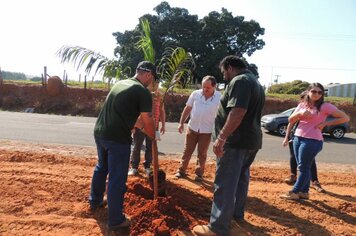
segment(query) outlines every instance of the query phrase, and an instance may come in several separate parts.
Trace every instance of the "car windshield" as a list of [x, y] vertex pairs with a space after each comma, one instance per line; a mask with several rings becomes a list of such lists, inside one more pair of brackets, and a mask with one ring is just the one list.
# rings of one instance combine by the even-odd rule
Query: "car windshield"
[[292, 109], [289, 109], [280, 113], [280, 115], [288, 116], [289, 117], [293, 112], [295, 108], [290, 108]]

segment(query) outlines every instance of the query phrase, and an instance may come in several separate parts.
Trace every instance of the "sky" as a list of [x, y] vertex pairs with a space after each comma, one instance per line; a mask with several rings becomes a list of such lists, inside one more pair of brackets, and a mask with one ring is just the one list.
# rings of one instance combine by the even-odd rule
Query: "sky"
[[[235, 16], [244, 16], [246, 21], [255, 20], [265, 29], [265, 34], [261, 37], [266, 43], [262, 50], [255, 51], [251, 57], [246, 56], [248, 61], [257, 65], [259, 69], [261, 84], [268, 86], [272, 84], [289, 82], [295, 80], [300, 80], [310, 82], [319, 82], [325, 85], [331, 83], [356, 83], [356, 1], [352, 0], [213, 0], [198, 1], [186, 0], [166, 0], [170, 6], [184, 8], [201, 19], [212, 11], [220, 11], [224, 7]], [[114, 58], [113, 52], [117, 42], [111, 33], [132, 30], [139, 24], [138, 18], [146, 14], [156, 14], [153, 9], [163, 1], [157, 0], [147, 0], [129, 1], [107, 0], [96, 1], [88, 0], [2, 0], [0, 18], [0, 68], [4, 71], [19, 72], [34, 76], [41, 76], [45, 65], [50, 76], [56, 75], [62, 78], [65, 69], [70, 80], [77, 80], [81, 71], [75, 71], [72, 64], [61, 64], [60, 59], [55, 53], [64, 45], [81, 46], [100, 53], [110, 58]]]

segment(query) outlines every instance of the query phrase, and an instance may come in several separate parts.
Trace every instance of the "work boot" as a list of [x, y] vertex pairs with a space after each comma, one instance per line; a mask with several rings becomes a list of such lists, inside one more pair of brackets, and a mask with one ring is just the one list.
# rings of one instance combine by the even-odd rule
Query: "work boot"
[[287, 192], [289, 193], [283, 194], [279, 197], [289, 200], [299, 200], [300, 198], [301, 197], [297, 194], [291, 191]]
[[217, 234], [211, 230], [208, 226], [209, 225], [198, 225], [193, 228], [193, 233], [194, 233], [199, 236], [216, 236]]
[[90, 209], [93, 213], [94, 212], [99, 209], [101, 208], [105, 208], [105, 207], [107, 204], [107, 199], [105, 196], [103, 200], [101, 203], [97, 204], [88, 203], [90, 204]]
[[203, 181], [203, 177], [200, 175], [196, 175], [194, 180], [197, 182], [202, 182]]
[[299, 198], [302, 199], [309, 199], [309, 193], [298, 192]]
[[145, 168], [145, 173], [147, 177], [148, 178], [152, 172], [152, 169], [150, 168]]
[[175, 176], [177, 179], [186, 177], [186, 174], [179, 171], [175, 174]]
[[287, 178], [283, 181], [289, 185], [294, 185], [294, 183], [295, 183], [297, 178], [296, 175], [292, 174], [291, 173], [290, 177]]
[[312, 188], [321, 193], [324, 193], [325, 191], [322, 187], [319, 181], [316, 180], [312, 182], [310, 186]]
[[125, 216], [125, 220], [120, 224], [112, 226], [109, 226], [109, 230], [113, 231], [117, 231], [123, 228], [126, 228], [130, 226], [131, 224], [131, 218], [126, 216]]

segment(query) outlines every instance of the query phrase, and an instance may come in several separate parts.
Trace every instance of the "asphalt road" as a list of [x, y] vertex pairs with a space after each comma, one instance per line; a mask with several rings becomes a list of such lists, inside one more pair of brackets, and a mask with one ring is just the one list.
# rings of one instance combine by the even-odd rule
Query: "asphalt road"
[[[93, 129], [96, 118], [51, 115], [30, 113], [10, 112], [0, 111], [0, 139], [23, 141], [28, 141], [38, 143], [51, 143], [90, 146], [94, 146]], [[336, 140], [326, 136], [323, 150], [317, 157], [317, 161], [327, 163], [356, 164], [356, 134], [352, 133], [348, 133], [342, 140]], [[263, 138], [263, 147], [257, 154], [256, 160], [267, 161], [287, 161], [289, 156], [287, 147], [282, 147], [283, 138], [269, 133], [264, 133]], [[178, 123], [167, 123], [167, 129], [165, 135], [162, 136], [162, 140], [158, 142], [158, 148], [160, 153], [168, 154], [173, 153], [182, 153], [184, 142], [184, 135], [177, 132]], [[212, 144], [210, 146], [208, 154], [213, 157]]]

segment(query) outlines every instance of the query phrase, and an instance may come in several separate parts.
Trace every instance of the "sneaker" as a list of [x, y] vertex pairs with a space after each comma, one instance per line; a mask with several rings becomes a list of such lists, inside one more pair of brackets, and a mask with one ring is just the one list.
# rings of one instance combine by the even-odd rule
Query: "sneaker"
[[128, 173], [129, 176], [134, 176], [138, 175], [138, 169], [135, 168], [131, 168]]
[[216, 236], [217, 234], [211, 230], [208, 226], [209, 225], [198, 225], [194, 227], [192, 231], [194, 231], [192, 232], [199, 236]]
[[321, 193], [324, 193], [325, 191], [322, 187], [319, 181], [315, 180], [317, 181], [313, 181], [310, 186], [312, 188]]
[[291, 191], [289, 191], [289, 192], [280, 196], [282, 198], [289, 200], [299, 200], [300, 198], [299, 194], [297, 194]]
[[97, 209], [104, 208], [107, 204], [107, 200], [105, 197], [102, 202], [98, 204], [91, 204], [90, 202], [90, 207], [91, 211], [96, 211]]
[[298, 192], [299, 198], [302, 199], [309, 199], [309, 193]]
[[152, 169], [150, 168], [145, 168], [145, 173], [148, 178], [152, 172]]
[[195, 181], [200, 182], [204, 181], [203, 180], [203, 177], [200, 175], [196, 175], [195, 177]]
[[113, 231], [117, 231], [123, 228], [126, 228], [130, 226], [131, 225], [131, 221], [130, 217], [125, 216], [125, 220], [120, 224], [112, 226], [109, 226], [109, 230]]
[[186, 177], [186, 174], [178, 171], [175, 175], [175, 177], [179, 179], [179, 178], [183, 178]]
[[294, 183], [295, 183], [297, 178], [296, 175], [292, 174], [291, 173], [290, 177], [287, 178], [283, 181], [289, 185], [294, 185]]

